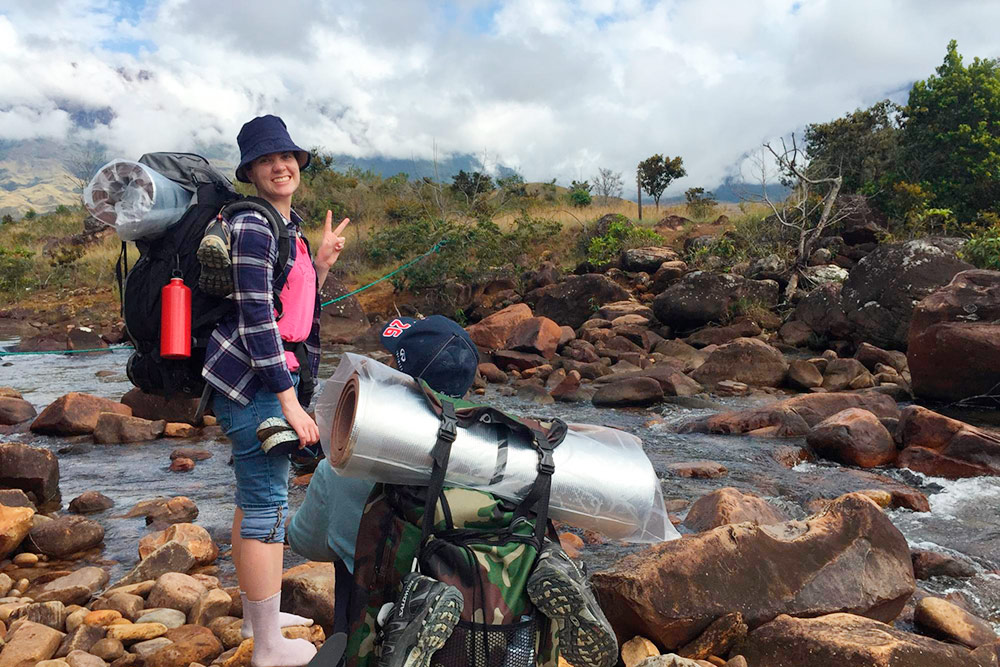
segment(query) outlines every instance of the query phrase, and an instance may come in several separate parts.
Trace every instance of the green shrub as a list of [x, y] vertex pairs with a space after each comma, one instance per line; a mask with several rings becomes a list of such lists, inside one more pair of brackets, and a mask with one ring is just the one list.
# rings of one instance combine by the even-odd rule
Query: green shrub
[[567, 195], [572, 206], [579, 208], [583, 208], [592, 204], [592, 198], [590, 193], [583, 189], [574, 189]]
[[29, 283], [34, 264], [32, 252], [22, 246], [16, 246], [11, 249], [0, 247], [0, 290], [8, 291], [20, 289]]
[[966, 261], [981, 269], [1000, 270], [1000, 226], [993, 226], [980, 232], [973, 234], [959, 252], [959, 256]]
[[596, 265], [602, 265], [615, 261], [624, 250], [644, 246], [662, 245], [664, 239], [652, 229], [637, 226], [623, 216], [619, 216], [610, 223], [605, 234], [591, 238], [587, 248], [587, 260]]
[[11, 224], [15, 221], [14, 220], [11, 214], [4, 214], [0, 220], [0, 224]]
[[37, 213], [33, 208], [29, 208], [23, 217], [24, 220], [32, 220], [37, 217]]

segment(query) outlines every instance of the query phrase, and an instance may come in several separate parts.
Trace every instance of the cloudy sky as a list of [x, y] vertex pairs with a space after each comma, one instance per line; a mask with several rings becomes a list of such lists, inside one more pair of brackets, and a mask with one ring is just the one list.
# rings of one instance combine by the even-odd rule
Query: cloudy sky
[[431, 157], [434, 153], [473, 152], [518, 168], [528, 180], [586, 178], [602, 166], [631, 173], [636, 163], [654, 152], [682, 156], [689, 174], [671, 190], [716, 185], [746, 153], [767, 140], [889, 97], [903, 101], [911, 83], [932, 73], [953, 37], [966, 58], [1000, 56], [1000, 2], [971, 0], [537, 0], [424, 2], [417, 0], [339, 2], [305, 0], [0, 0], [0, 140], [45, 137], [101, 140], [126, 157], [148, 151], [233, 145], [241, 123], [262, 112], [283, 115], [299, 144], [358, 156]]

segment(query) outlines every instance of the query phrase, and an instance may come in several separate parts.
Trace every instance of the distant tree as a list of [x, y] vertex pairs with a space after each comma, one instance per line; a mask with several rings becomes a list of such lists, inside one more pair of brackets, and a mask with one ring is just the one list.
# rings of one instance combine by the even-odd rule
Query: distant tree
[[32, 208], [30, 208], [24, 213], [23, 220], [29, 221], [35, 219], [37, 215], [36, 211]]
[[334, 170], [335, 160], [333, 155], [325, 151], [319, 147], [313, 147], [310, 151], [310, 161], [306, 168], [301, 171], [304, 176], [314, 176], [324, 172]]
[[574, 188], [568, 193], [568, 197], [571, 204], [576, 207], [581, 208], [591, 205], [592, 201], [592, 198], [590, 194], [587, 190], [580, 188]]
[[570, 191], [578, 190], [590, 193], [592, 188], [591, 184], [586, 180], [581, 182], [574, 180], [571, 182]]
[[598, 174], [592, 179], [594, 182], [594, 192], [601, 197], [604, 204], [607, 204], [612, 197], [620, 197], [623, 190], [623, 180], [621, 172], [616, 172], [607, 168], [599, 168]]
[[907, 167], [920, 172], [907, 180], [926, 183], [934, 197], [933, 206], [951, 209], [960, 221], [974, 220], [981, 210], [1000, 212], [1000, 60], [975, 58], [967, 67], [958, 51], [956, 40], [949, 43], [943, 63], [932, 76], [914, 84], [903, 112], [904, 124], [902, 139], [903, 160]]
[[697, 218], [704, 218], [709, 216], [714, 210], [718, 203], [715, 198], [713, 192], [707, 192], [701, 187], [694, 187], [685, 191], [686, 206], [691, 215]]
[[0, 224], [13, 224], [14, 220], [12, 215], [8, 213], [3, 215], [0, 219]]
[[887, 175], [896, 169], [898, 160], [901, 134], [901, 107], [888, 100], [883, 100], [866, 109], [859, 109], [840, 118], [826, 123], [815, 123], [807, 126], [804, 134], [805, 150], [813, 173], [839, 171], [843, 178], [842, 192], [849, 193], [875, 190]]
[[527, 197], [528, 195], [524, 178], [520, 173], [515, 172], [506, 176], [496, 178], [496, 186], [506, 197]]
[[656, 154], [639, 163], [638, 168], [639, 183], [643, 190], [653, 197], [657, 211], [660, 198], [665, 190], [674, 179], [680, 178], [686, 175], [686, 171], [683, 167], [682, 157], [671, 158]]
[[492, 193], [496, 189], [492, 177], [487, 174], [476, 171], [469, 173], [461, 169], [458, 174], [453, 177], [453, 182], [450, 187], [453, 193], [464, 199], [467, 205], [472, 206], [485, 195]]
[[111, 160], [104, 146], [98, 142], [92, 141], [80, 142], [71, 145], [62, 161], [64, 167], [77, 189], [81, 194], [85, 187], [100, 168]]

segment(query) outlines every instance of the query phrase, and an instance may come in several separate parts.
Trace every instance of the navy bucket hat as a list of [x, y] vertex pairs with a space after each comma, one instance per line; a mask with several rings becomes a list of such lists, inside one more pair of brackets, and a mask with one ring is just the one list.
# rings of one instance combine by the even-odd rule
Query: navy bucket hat
[[423, 379], [434, 390], [453, 397], [462, 397], [472, 385], [476, 374], [479, 358], [478, 350], [466, 331], [455, 322], [441, 315], [434, 315], [422, 320], [405, 317], [394, 319], [383, 328], [380, 339], [384, 347], [394, 355], [399, 370], [416, 378]]
[[273, 115], [266, 115], [257, 117], [243, 125], [238, 135], [237, 140], [241, 153], [240, 163], [235, 172], [238, 181], [245, 183], [250, 182], [246, 175], [246, 169], [255, 159], [268, 154], [290, 151], [297, 153], [300, 169], [307, 167], [311, 157], [310, 153], [297, 146], [292, 140], [282, 119]]

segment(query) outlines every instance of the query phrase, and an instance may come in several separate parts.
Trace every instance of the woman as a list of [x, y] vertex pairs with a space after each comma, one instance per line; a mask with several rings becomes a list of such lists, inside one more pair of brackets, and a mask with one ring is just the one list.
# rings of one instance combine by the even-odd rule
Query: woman
[[[293, 143], [281, 118], [269, 115], [250, 120], [237, 136], [242, 158], [236, 172], [237, 180], [255, 185], [257, 195], [270, 203], [283, 218], [291, 239], [287, 264], [280, 269], [286, 277], [277, 304], [273, 293], [277, 242], [265, 218], [254, 211], [242, 213], [230, 220], [235, 313], [219, 323], [209, 342], [203, 376], [214, 389], [213, 411], [232, 443], [236, 481], [236, 509], [232, 531], [232, 554], [243, 599], [244, 636], [254, 636], [253, 667], [292, 667], [307, 664], [317, 652], [308, 640], [286, 640], [279, 631], [283, 626], [311, 624], [310, 620], [279, 612], [289, 466], [288, 457], [263, 453], [255, 431], [265, 419], [283, 416], [294, 429], [303, 447], [318, 442], [318, 427], [299, 402], [297, 391], [301, 363], [303, 376], [315, 377], [318, 370], [320, 300], [317, 291], [346, 244], [342, 232], [349, 221], [345, 218], [335, 231], [332, 227], [332, 213], [328, 210], [322, 242], [312, 262], [300, 229], [301, 219], [291, 208], [291, 199], [300, 182], [300, 169], [308, 165], [310, 154]], [[297, 343], [300, 354], [286, 351]]]

